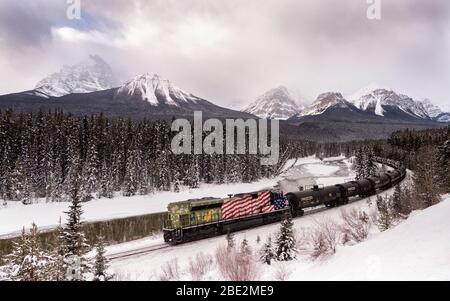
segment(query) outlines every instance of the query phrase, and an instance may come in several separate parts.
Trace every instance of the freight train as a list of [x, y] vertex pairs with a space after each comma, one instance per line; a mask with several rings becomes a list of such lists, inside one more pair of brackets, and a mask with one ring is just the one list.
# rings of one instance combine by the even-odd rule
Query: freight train
[[390, 166], [392, 170], [384, 172], [372, 177], [324, 187], [315, 185], [308, 189], [301, 187], [297, 191], [284, 194], [277, 189], [266, 190], [255, 192], [239, 194], [224, 199], [220, 198], [210, 198], [196, 199], [168, 204], [168, 214], [169, 218], [163, 232], [165, 242], [174, 245], [224, 234], [280, 221], [287, 215], [294, 217], [303, 216], [305, 208], [320, 206], [333, 207], [347, 204], [351, 197], [367, 197], [389, 188], [401, 182], [406, 177], [406, 168], [399, 162], [382, 158], [376, 158], [377, 162]]

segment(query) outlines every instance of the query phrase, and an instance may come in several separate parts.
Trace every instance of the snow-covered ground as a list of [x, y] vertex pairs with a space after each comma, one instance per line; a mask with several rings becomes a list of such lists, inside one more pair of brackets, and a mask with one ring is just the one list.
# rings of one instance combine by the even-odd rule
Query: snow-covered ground
[[[381, 233], [373, 226], [367, 241], [351, 246], [338, 246], [336, 253], [325, 259], [313, 260], [301, 252], [296, 260], [284, 263], [275, 263], [270, 266], [257, 263], [257, 280], [276, 280], [277, 271], [284, 271], [287, 280], [450, 280], [450, 242], [447, 235], [450, 229], [450, 195], [441, 203], [422, 211], [413, 212], [409, 218], [396, 226]], [[192, 280], [187, 268], [189, 260], [201, 252], [212, 256], [219, 245], [226, 245], [225, 237], [218, 237], [159, 250], [147, 254], [111, 261], [111, 267], [120, 280], [158, 280], [164, 265], [173, 260], [178, 262], [181, 280]], [[235, 240], [238, 244], [246, 237], [254, 253], [260, 250], [268, 235], [275, 236], [280, 226], [275, 224], [235, 233]], [[341, 223], [340, 213], [343, 208], [335, 208], [317, 212], [294, 220], [294, 227], [297, 234], [309, 228], [317, 226], [317, 222], [326, 219]], [[142, 247], [160, 244], [161, 237], [156, 236], [137, 241], [109, 247], [108, 254], [112, 254]], [[360, 200], [345, 206], [346, 210], [353, 207], [362, 209], [369, 214], [376, 210], [373, 203], [366, 200]], [[214, 264], [202, 280], [223, 280]], [[258, 236], [262, 239], [259, 245], [256, 241]], [[392, 194], [392, 190], [385, 193]]]
[[[288, 187], [282, 183], [287, 177], [306, 178], [311, 182], [311, 176], [302, 170], [312, 164], [318, 172], [325, 172], [331, 168], [328, 164], [344, 165], [344, 157], [327, 158], [323, 162], [312, 156], [304, 158], [294, 159], [287, 162], [280, 176], [251, 183], [243, 183], [216, 185], [210, 184], [203, 184], [197, 189], [182, 189], [180, 193], [170, 192], [159, 192], [151, 195], [127, 197], [118, 196], [112, 199], [103, 198], [93, 200], [83, 205], [84, 215], [84, 221], [88, 222], [114, 219], [166, 211], [169, 203], [195, 198], [210, 197], [226, 197], [231, 194], [254, 191], [272, 187], [280, 183], [285, 193], [291, 189], [298, 189], [296, 185]], [[60, 217], [63, 223], [70, 203], [66, 202], [56, 203], [49, 203], [42, 199], [30, 205], [25, 205], [15, 202], [8, 202], [6, 206], [0, 205], [0, 238], [17, 235], [23, 227], [29, 228], [34, 221], [41, 230], [57, 227]], [[334, 166], [333, 170], [340, 168]]]

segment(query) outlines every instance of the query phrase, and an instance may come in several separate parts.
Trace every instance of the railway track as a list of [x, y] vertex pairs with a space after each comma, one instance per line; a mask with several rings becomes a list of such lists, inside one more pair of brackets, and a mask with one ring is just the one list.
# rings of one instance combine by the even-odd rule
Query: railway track
[[124, 259], [140, 255], [144, 255], [155, 251], [167, 248], [171, 247], [170, 246], [164, 243], [161, 244], [132, 250], [110, 254], [107, 255], [107, 258], [112, 261], [117, 260]]

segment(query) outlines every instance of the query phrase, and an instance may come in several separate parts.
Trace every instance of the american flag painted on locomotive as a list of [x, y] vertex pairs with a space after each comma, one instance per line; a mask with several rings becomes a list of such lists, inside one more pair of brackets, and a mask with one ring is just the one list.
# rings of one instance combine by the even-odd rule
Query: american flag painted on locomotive
[[286, 207], [287, 203], [287, 199], [283, 197], [278, 198], [271, 203], [271, 195], [270, 191], [264, 191], [258, 193], [256, 199], [253, 194], [249, 194], [244, 196], [240, 198], [233, 198], [225, 200], [221, 208], [222, 212], [222, 219], [228, 219], [241, 217], [256, 214], [261, 212], [266, 213], [282, 209]]

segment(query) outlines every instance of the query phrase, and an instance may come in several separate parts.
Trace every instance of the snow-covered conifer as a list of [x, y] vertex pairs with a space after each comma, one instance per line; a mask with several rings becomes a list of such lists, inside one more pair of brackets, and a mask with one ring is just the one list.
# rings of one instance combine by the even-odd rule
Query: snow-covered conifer
[[98, 236], [98, 241], [95, 247], [96, 253], [94, 260], [93, 269], [94, 281], [108, 281], [112, 279], [114, 277], [108, 271], [109, 266], [108, 265], [108, 260], [105, 255], [105, 244], [104, 239], [102, 236]]
[[274, 252], [272, 242], [270, 234], [269, 236], [266, 243], [264, 244], [262, 249], [261, 250], [260, 258], [261, 262], [265, 263], [269, 265], [270, 265], [272, 261], [276, 258], [276, 254]]
[[289, 261], [295, 259], [297, 251], [296, 246], [296, 240], [293, 231], [293, 223], [291, 217], [287, 214], [285, 218], [281, 223], [280, 230], [276, 242], [276, 259], [280, 261]]

